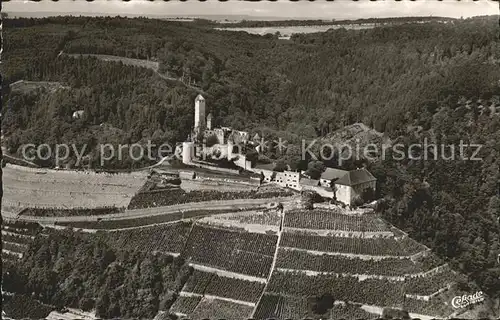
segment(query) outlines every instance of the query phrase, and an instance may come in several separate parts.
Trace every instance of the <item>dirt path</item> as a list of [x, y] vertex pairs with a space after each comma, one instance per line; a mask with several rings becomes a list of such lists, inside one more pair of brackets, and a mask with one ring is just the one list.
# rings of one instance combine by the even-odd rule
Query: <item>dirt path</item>
[[362, 281], [366, 279], [384, 279], [398, 281], [404, 281], [406, 276], [388, 276], [382, 275], [360, 274], [345, 273], [327, 272], [322, 272], [310, 270], [298, 269], [276, 268], [276, 270], [286, 273], [286, 272], [293, 273], [299, 273], [314, 277], [320, 275], [327, 275], [344, 276], [355, 277]]
[[253, 307], [257, 306], [256, 305], [255, 303], [227, 298], [214, 295], [193, 293], [191, 292], [181, 291], [178, 296], [191, 297], [204, 297], [210, 299], [215, 299], [229, 302], [248, 306]]
[[12, 232], [7, 229], [6, 230], [2, 229], [1, 233], [3, 234], [1, 235], [11, 235], [17, 237], [23, 238], [27, 238], [32, 240], [36, 237], [29, 235], [23, 234]]
[[366, 260], [372, 260], [395, 259], [400, 259], [411, 258], [416, 255], [420, 255], [420, 252], [414, 255], [402, 256], [379, 255], [369, 255], [349, 253], [319, 251], [309, 250], [282, 246], [284, 247], [279, 247], [282, 248], [280, 249], [301, 251], [316, 255], [338, 255], [347, 257], [358, 258]]
[[165, 80], [178, 82], [179, 83], [202, 94], [206, 94], [201, 88], [187, 84], [180, 79], [179, 78], [169, 77], [159, 72], [159, 63], [154, 61], [141, 59], [129, 58], [111, 55], [93, 54], [68, 54], [61, 51], [58, 56], [63, 55], [75, 58], [83, 57], [87, 57], [91, 56], [103, 61], [110, 62], [121, 62], [126, 65], [146, 68], [152, 70], [156, 75]]
[[256, 277], [238, 273], [228, 271], [211, 267], [209, 267], [202, 265], [190, 262], [189, 265], [198, 270], [207, 272], [214, 273], [220, 276], [235, 278], [244, 280], [249, 281], [265, 283], [266, 279], [264, 278]]
[[23, 254], [18, 252], [14, 252], [7, 249], [2, 249], [2, 252], [8, 253], [9, 254], [16, 255], [20, 258], [22, 258]]
[[199, 93], [206, 95], [206, 94], [202, 89], [185, 83], [179, 79], [178, 78], [168, 77], [166, 75], [159, 73], [156, 69], [154, 72], [161, 78], [165, 80], [171, 81], [175, 81], [180, 83], [187, 87], [196, 91]]
[[257, 312], [257, 307], [267, 290], [267, 287], [270, 281], [274, 271], [276, 269], [275, 267], [279, 251], [280, 243], [283, 231], [283, 229], [285, 218], [286, 211], [289, 207], [289, 203], [287, 203], [284, 207], [284, 208], [281, 215], [281, 220], [280, 225], [278, 231], [278, 237], [276, 245], [270, 272], [262, 292], [251, 315], [252, 319], [255, 315], [256, 310]]
[[284, 227], [285, 231], [296, 232], [296, 231], [303, 232], [313, 233], [320, 236], [348, 237], [365, 238], [372, 238], [379, 237], [392, 238], [394, 237], [394, 233], [390, 231], [354, 231], [348, 230], [320, 229], [304, 228], [288, 227]]
[[240, 228], [244, 229], [249, 232], [253, 233], [257, 233], [266, 234], [269, 232], [273, 232], [278, 233], [279, 231], [279, 226], [254, 223], [245, 223], [235, 220], [228, 220], [220, 219], [218, 214], [213, 216], [208, 216], [201, 219], [197, 222], [211, 226], [220, 226], [230, 228]]

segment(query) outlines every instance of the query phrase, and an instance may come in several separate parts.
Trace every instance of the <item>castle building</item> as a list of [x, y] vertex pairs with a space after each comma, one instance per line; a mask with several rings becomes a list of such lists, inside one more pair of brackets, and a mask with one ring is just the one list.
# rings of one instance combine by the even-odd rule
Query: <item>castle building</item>
[[200, 93], [195, 100], [195, 112], [193, 136], [200, 134], [202, 134], [204, 138], [213, 135], [217, 137], [218, 144], [227, 144], [230, 139], [234, 144], [240, 144], [245, 143], [249, 141], [249, 136], [248, 132], [243, 131], [235, 130], [229, 127], [213, 128], [213, 117], [210, 112], [205, 118], [206, 110], [206, 100]]
[[[290, 188], [298, 191], [305, 190], [314, 191], [325, 198], [335, 199], [347, 205], [355, 204], [364, 192], [369, 189], [374, 191], [376, 187], [376, 178], [365, 168], [350, 171], [328, 168], [322, 173], [320, 178], [315, 180], [304, 177], [298, 172], [291, 171], [290, 168], [282, 172], [274, 171], [275, 164], [258, 164], [253, 168], [251, 163], [241, 151], [240, 146], [248, 142], [251, 138], [248, 132], [235, 130], [229, 127], [213, 128], [213, 117], [210, 112], [205, 119], [206, 108], [205, 99], [202, 95], [198, 95], [195, 100], [195, 114], [193, 136], [197, 137], [201, 134], [205, 139], [214, 135], [217, 139], [216, 146], [210, 146], [204, 150], [200, 150], [201, 141], [193, 142], [189, 141], [182, 144], [182, 157], [183, 163], [188, 164], [201, 163], [198, 156], [206, 152], [213, 152], [212, 147], [220, 150], [224, 150], [228, 160], [233, 162], [237, 166], [244, 170], [253, 172], [262, 175], [262, 182], [275, 183], [282, 187]], [[257, 141], [262, 138], [256, 133], [252, 140]], [[218, 166], [212, 166], [211, 169], [216, 170]]]
[[309, 190], [314, 191], [326, 198], [333, 198], [347, 205], [351, 205], [354, 204], [356, 199], [361, 196], [366, 189], [376, 190], [376, 179], [369, 171], [364, 168], [348, 171], [331, 168], [326, 168], [319, 180], [316, 180], [304, 178], [300, 179], [300, 184], [304, 190]]
[[206, 139], [211, 136], [217, 137], [216, 148], [224, 148], [224, 154], [227, 154], [227, 159], [233, 161], [238, 166], [245, 170], [250, 167], [250, 163], [244, 155], [240, 154], [241, 149], [240, 144], [247, 143], [249, 135], [247, 132], [235, 130], [229, 127], [213, 128], [213, 117], [210, 112], [205, 118], [206, 110], [206, 100], [200, 93], [195, 99], [194, 126], [191, 136], [190, 142], [184, 142], [182, 146], [182, 155], [183, 163], [188, 164], [198, 161], [197, 159], [205, 152], [210, 152], [210, 147], [202, 147], [202, 143], [199, 139]]

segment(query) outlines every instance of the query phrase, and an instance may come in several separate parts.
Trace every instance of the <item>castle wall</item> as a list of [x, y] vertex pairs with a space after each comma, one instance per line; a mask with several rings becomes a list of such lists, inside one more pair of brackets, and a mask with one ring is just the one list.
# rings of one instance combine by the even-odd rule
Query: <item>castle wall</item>
[[351, 188], [350, 186], [340, 185], [335, 184], [334, 187], [336, 188], [336, 192], [335, 193], [337, 201], [339, 201], [347, 205], [351, 205], [352, 200], [351, 195]]
[[264, 175], [264, 179], [263, 182], [271, 182], [273, 177], [274, 171], [270, 170], [262, 169], [253, 168], [252, 171], [258, 174], [262, 174], [261, 173]]
[[300, 177], [299, 172], [285, 171], [283, 172], [276, 172], [276, 176], [275, 179], [276, 183], [283, 187], [286, 187], [291, 188], [295, 190], [299, 190], [301, 189], [299, 181]]
[[245, 170], [250, 170], [251, 168], [251, 161], [245, 159], [247, 158], [243, 155], [239, 155], [237, 159], [234, 162], [234, 164]]
[[331, 180], [325, 179], [320, 179], [320, 185], [324, 187], [331, 187]]
[[212, 128], [212, 119], [211, 117], [207, 117], [206, 126], [208, 130], [211, 130]]
[[235, 175], [239, 174], [239, 171], [237, 170], [227, 168], [217, 167], [211, 164], [206, 164], [200, 161], [195, 160], [193, 161], [192, 161], [191, 165], [194, 166], [201, 168], [208, 169], [208, 170], [222, 172]]
[[305, 185], [301, 186], [302, 190], [306, 190], [313, 191], [317, 193], [321, 196], [325, 198], [333, 198], [333, 191], [331, 191], [327, 190], [320, 186], [314, 186]]

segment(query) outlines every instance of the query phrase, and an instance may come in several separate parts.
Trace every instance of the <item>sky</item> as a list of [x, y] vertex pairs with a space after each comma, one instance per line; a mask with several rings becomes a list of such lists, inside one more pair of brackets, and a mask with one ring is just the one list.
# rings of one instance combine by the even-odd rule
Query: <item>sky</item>
[[38, 12], [37, 15], [92, 14], [120, 15], [135, 14], [155, 16], [161, 15], [170, 16], [233, 15], [243, 15], [263, 17], [294, 18], [339, 19], [351, 19], [375, 17], [416, 16], [442, 16], [459, 18], [481, 15], [491, 15], [499, 13], [499, 3], [491, 0], [480, 0], [476, 1], [468, 0], [445, 0], [441, 1], [433, 0], [402, 1], [386, 0], [371, 1], [365, 0], [356, 1], [348, 0], [337, 0], [333, 2], [318, 1], [312, 2], [307, 1], [291, 2], [287, 0], [280, 0], [276, 2], [263, 1], [259, 2], [249, 2], [236, 0], [225, 2], [210, 0], [203, 2], [192, 0], [185, 2], [173, 1], [165, 2], [161, 1], [133, 0], [129, 2], [123, 2], [119, 0], [96, 0], [92, 2], [81, 0], [62, 0], [55, 2], [46, 0], [38, 2], [18, 0], [3, 3], [3, 12], [28, 13]]

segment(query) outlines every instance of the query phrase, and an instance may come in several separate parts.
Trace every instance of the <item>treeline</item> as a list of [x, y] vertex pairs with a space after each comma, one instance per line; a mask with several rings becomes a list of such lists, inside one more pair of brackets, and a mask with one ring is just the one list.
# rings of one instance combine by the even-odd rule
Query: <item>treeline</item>
[[[407, 23], [424, 22], [439, 21], [437, 22], [451, 21], [455, 20], [454, 18], [442, 17], [434, 17], [430, 16], [428, 17], [423, 16], [419, 17], [403, 17], [381, 18], [372, 18], [349, 20], [323, 20], [319, 19], [315, 20], [289, 20], [267, 21], [261, 21], [243, 20], [236, 23], [227, 23], [223, 22], [219, 23], [211, 22], [218, 27], [229, 27], [227, 28], [236, 27], [240, 28], [263, 27], [275, 27], [298, 26], [342, 25], [371, 24], [396, 24]], [[209, 24], [208, 20], [205, 24]]]
[[70, 307], [79, 308], [85, 311], [96, 310], [96, 316], [104, 318], [153, 318], [159, 310], [168, 310], [192, 271], [182, 259], [161, 255], [154, 255], [141, 252], [140, 247], [135, 250], [125, 250], [112, 248], [96, 237], [66, 230], [51, 232], [48, 237], [39, 237], [26, 253], [21, 262], [15, 266], [8, 266], [2, 270], [2, 289], [7, 292], [30, 295], [32, 298], [57, 308]]

